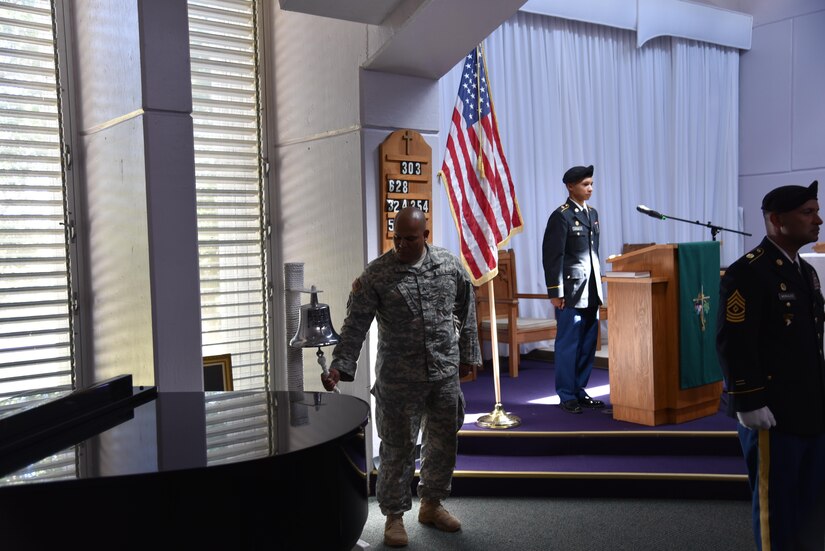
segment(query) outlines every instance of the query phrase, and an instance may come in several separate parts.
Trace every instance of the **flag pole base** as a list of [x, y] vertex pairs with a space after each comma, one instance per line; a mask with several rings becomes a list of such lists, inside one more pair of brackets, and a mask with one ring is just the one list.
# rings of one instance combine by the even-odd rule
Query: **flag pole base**
[[497, 403], [491, 413], [480, 417], [476, 422], [477, 426], [485, 428], [500, 429], [513, 428], [519, 426], [521, 423], [521, 419], [517, 416], [511, 414], [503, 410], [501, 403]]

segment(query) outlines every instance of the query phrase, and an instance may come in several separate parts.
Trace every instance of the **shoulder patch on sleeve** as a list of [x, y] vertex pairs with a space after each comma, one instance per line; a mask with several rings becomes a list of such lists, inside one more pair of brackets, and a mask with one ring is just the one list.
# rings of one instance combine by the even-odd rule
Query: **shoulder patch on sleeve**
[[351, 289], [353, 293], [357, 292], [361, 289], [362, 285], [360, 279], [361, 278], [357, 278], [353, 280]]
[[742, 296], [737, 289], [728, 298], [726, 304], [726, 321], [730, 323], [741, 323], [745, 321], [746, 306], [746, 302], [743, 296]]

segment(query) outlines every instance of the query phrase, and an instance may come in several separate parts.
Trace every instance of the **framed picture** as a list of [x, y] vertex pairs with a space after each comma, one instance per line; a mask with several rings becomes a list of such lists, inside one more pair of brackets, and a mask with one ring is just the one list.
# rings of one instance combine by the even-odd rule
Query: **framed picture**
[[204, 377], [204, 391], [229, 391], [233, 390], [233, 384], [231, 354], [221, 354], [223, 355], [208, 356], [203, 358]]

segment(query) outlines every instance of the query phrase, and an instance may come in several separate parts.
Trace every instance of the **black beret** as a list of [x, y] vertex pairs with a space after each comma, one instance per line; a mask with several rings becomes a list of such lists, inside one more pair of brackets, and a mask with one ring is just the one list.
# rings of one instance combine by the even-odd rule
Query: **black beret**
[[818, 181], [815, 180], [807, 187], [796, 185], [781, 186], [767, 193], [763, 198], [761, 207], [764, 212], [783, 213], [788, 212], [797, 208], [806, 202], [813, 199], [817, 199]]
[[581, 166], [575, 166], [566, 171], [563, 177], [563, 183], [568, 184], [577, 183], [586, 178], [592, 177], [594, 168], [593, 165], [587, 167]]

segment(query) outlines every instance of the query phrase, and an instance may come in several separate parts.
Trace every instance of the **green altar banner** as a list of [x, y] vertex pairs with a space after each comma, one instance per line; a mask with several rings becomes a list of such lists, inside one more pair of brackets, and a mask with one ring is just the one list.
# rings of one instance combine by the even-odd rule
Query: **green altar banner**
[[716, 353], [716, 340], [717, 316], [720, 287], [720, 245], [715, 240], [706, 242], [684, 243], [678, 244], [679, 287], [680, 351], [680, 389], [686, 389], [720, 381], [722, 376]]

